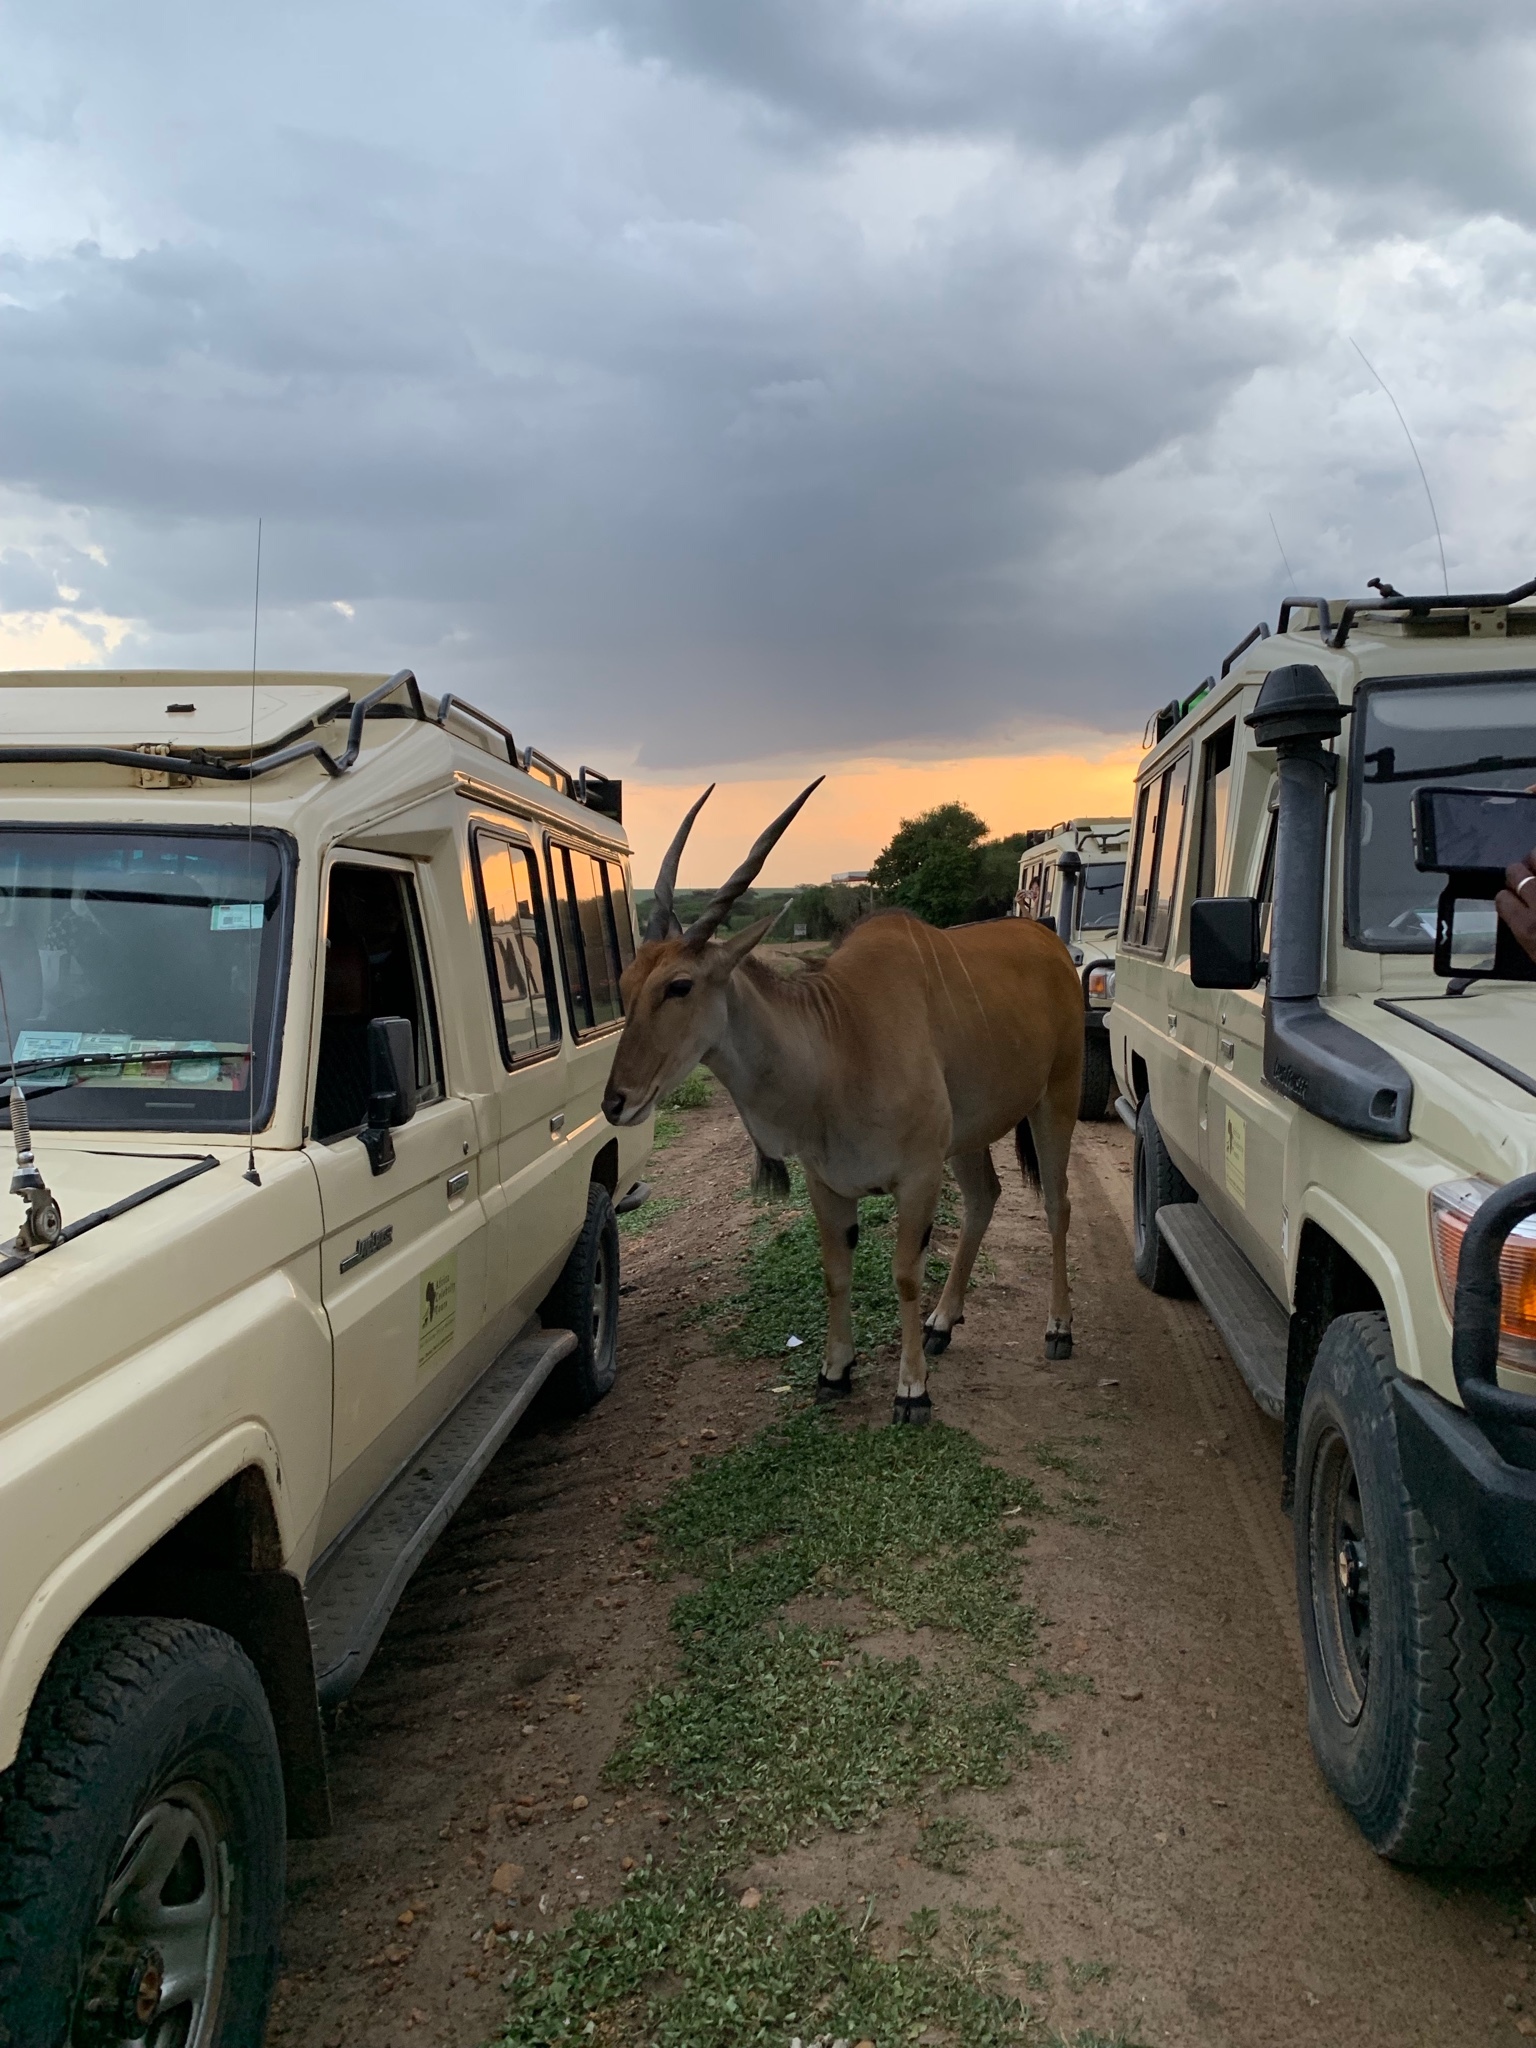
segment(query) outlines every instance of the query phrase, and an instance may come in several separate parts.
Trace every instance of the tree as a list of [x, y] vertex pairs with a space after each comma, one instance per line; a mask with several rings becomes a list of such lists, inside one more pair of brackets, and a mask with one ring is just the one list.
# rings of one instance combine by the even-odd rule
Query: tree
[[850, 928], [868, 908], [867, 896], [846, 886], [838, 884], [816, 884], [803, 889], [796, 895], [780, 929], [785, 937], [803, 923], [806, 937], [812, 940], [834, 939]]
[[1020, 854], [1045, 835], [1039, 831], [1014, 833], [1002, 839], [988, 840], [986, 824], [963, 803], [953, 800], [902, 824], [874, 864], [870, 878], [882, 902], [907, 908], [931, 924], [948, 926], [1007, 915], [1014, 901]]

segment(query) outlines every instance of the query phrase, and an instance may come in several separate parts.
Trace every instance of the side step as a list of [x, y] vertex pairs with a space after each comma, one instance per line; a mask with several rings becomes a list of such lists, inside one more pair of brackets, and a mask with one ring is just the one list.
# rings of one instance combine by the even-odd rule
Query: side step
[[1195, 1201], [1164, 1206], [1157, 1211], [1158, 1227], [1215, 1326], [1261, 1411], [1276, 1419], [1283, 1419], [1289, 1317], [1255, 1270], [1203, 1206]]
[[358, 1519], [331, 1545], [311, 1571], [305, 1590], [318, 1693], [323, 1706], [343, 1700], [357, 1683], [411, 1577], [556, 1365], [577, 1347], [573, 1331], [535, 1330], [510, 1345]]

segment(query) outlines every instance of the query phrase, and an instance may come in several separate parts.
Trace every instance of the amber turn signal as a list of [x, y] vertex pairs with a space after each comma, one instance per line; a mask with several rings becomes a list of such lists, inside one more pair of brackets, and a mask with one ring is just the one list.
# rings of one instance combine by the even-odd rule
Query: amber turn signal
[[[1499, 1356], [1502, 1362], [1528, 1370], [1536, 1370], [1536, 1217], [1519, 1224], [1504, 1244], [1500, 1262], [1502, 1297]], [[1483, 1179], [1461, 1179], [1439, 1185], [1430, 1194], [1431, 1234], [1439, 1288], [1448, 1311], [1454, 1314], [1455, 1289], [1462, 1242], [1471, 1219], [1484, 1200], [1497, 1189]]]

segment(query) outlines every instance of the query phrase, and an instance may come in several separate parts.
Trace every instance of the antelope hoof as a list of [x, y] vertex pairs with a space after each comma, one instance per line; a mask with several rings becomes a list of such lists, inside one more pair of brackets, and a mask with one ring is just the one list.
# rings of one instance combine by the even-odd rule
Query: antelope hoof
[[940, 1329], [929, 1325], [925, 1330], [923, 1341], [923, 1351], [928, 1357], [936, 1358], [943, 1355], [950, 1346], [952, 1332], [948, 1329]]
[[839, 1377], [829, 1378], [822, 1372], [818, 1373], [815, 1390], [815, 1398], [818, 1403], [828, 1403], [848, 1398], [851, 1394], [851, 1361]]
[[893, 1405], [893, 1425], [925, 1426], [931, 1421], [932, 1411], [931, 1397], [925, 1392], [915, 1395], [897, 1395]]
[[1045, 1355], [1047, 1359], [1054, 1360], [1070, 1359], [1073, 1354], [1073, 1339], [1070, 1331], [1054, 1331], [1046, 1333], [1045, 1344]]

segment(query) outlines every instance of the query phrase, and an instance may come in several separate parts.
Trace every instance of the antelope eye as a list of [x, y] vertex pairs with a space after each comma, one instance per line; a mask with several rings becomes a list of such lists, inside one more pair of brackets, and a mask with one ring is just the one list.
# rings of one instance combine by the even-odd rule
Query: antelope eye
[[664, 998], [685, 997], [692, 993], [693, 983], [686, 979], [675, 979], [669, 983], [665, 991]]

